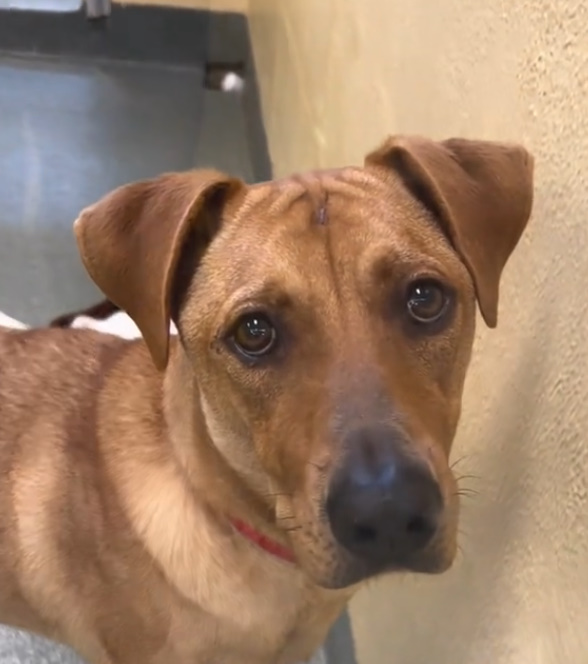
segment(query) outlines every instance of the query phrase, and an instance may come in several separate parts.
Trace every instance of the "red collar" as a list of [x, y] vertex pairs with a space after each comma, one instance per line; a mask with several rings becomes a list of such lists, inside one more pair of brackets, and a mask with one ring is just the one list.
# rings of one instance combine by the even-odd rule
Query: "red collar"
[[296, 561], [294, 554], [291, 550], [278, 542], [266, 536], [248, 524], [240, 520], [241, 519], [231, 519], [231, 523], [239, 533], [265, 551], [276, 557], [291, 563]]

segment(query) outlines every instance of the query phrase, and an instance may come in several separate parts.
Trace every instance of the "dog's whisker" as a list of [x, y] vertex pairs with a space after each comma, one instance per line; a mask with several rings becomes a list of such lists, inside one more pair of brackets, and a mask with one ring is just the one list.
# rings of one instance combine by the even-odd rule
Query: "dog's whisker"
[[468, 488], [459, 488], [458, 490], [454, 492], [454, 495], [463, 496], [469, 496], [471, 497], [480, 495], [480, 491], [474, 489]]
[[462, 492], [457, 491], [451, 497], [460, 499], [464, 501], [467, 499], [468, 500], [473, 500], [475, 499], [480, 495], [476, 493]]
[[466, 555], [464, 547], [460, 544], [458, 542], [457, 547], [457, 556], [461, 561], [465, 560]]
[[460, 491], [474, 494], [478, 495], [480, 494], [480, 490], [472, 487], [464, 486], [459, 486], [458, 489]]
[[458, 483], [464, 480], [469, 479], [479, 481], [482, 479], [481, 476], [472, 474], [463, 474], [465, 475], [460, 475], [455, 478]]
[[466, 459], [468, 458], [468, 455], [463, 455], [450, 464], [450, 470], [454, 471], [453, 470]]
[[470, 533], [462, 526], [461, 525], [458, 529], [458, 547], [462, 548], [459, 540], [464, 539], [468, 540], [470, 536]]

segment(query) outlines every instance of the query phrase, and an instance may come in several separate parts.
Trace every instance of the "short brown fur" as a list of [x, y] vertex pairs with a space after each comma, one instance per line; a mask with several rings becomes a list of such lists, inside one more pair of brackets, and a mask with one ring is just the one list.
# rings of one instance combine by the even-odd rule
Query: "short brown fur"
[[[86, 330], [0, 331], [0, 620], [69, 643], [92, 664], [292, 664], [310, 657], [367, 573], [334, 539], [324, 515], [325, 487], [347, 453], [340, 434], [352, 424], [368, 419], [400, 424], [411, 440], [411, 451], [432, 467], [445, 501], [444, 525], [412, 570], [435, 573], [450, 567], [455, 555], [459, 498], [447, 460], [459, 418], [463, 385], [474, 335], [476, 295], [487, 324], [496, 325], [499, 276], [527, 223], [532, 203], [532, 158], [519, 146], [455, 139], [439, 143], [417, 137], [394, 137], [366, 158], [365, 167], [326, 171], [251, 187], [212, 170], [173, 174], [120, 188], [81, 214], [74, 227], [87, 271], [109, 299], [132, 315], [146, 341], [129, 342]], [[253, 366], [237, 358], [226, 341], [238, 313], [250, 306], [271, 310], [279, 321], [282, 343], [272, 360]], [[444, 326], [431, 335], [409, 327], [402, 304], [405, 284], [421, 274], [441, 278], [454, 292], [454, 308]], [[295, 551], [296, 565], [276, 559], [233, 530], [231, 518], [239, 518]], [[181, 338], [169, 340], [169, 318], [175, 317]]]

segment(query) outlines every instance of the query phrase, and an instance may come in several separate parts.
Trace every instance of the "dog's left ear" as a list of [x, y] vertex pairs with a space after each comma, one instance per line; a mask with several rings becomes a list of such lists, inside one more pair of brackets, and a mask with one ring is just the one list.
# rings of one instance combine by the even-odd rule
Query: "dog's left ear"
[[83, 211], [73, 226], [83, 262], [92, 279], [109, 299], [129, 314], [140, 330], [158, 369], [163, 370], [168, 362], [170, 325], [172, 310], [182, 295], [179, 291], [194, 274], [181, 274], [184, 263], [188, 265], [187, 272], [192, 270], [219, 228], [228, 201], [245, 186], [243, 182], [212, 170], [168, 174], [120, 187]]
[[523, 233], [531, 213], [533, 196], [533, 158], [522, 146], [495, 142], [460, 139], [455, 138], [439, 142], [415, 136], [394, 136], [366, 157], [366, 166], [384, 167], [397, 173], [415, 197], [433, 213], [472, 275], [481, 312], [487, 325], [495, 328], [497, 321], [499, 282], [503, 268]]

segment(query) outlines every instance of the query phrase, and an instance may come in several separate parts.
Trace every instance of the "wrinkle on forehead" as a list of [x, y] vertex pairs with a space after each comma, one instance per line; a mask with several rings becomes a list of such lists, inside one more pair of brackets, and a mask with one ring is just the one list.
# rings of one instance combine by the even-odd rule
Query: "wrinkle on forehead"
[[248, 213], [262, 212], [267, 215], [280, 216], [288, 214], [296, 204], [304, 200], [309, 201], [309, 220], [321, 225], [327, 222], [328, 204], [331, 195], [336, 194], [351, 198], [366, 195], [366, 189], [375, 188], [381, 193], [385, 185], [381, 180], [365, 170], [354, 167], [337, 169], [312, 171], [269, 182], [260, 183], [250, 188], [244, 207]]
[[438, 261], [426, 258], [452, 253], [436, 224], [399, 182], [389, 181], [363, 169], [348, 168], [329, 171], [317, 171], [251, 187], [231, 223], [225, 237], [231, 238], [231, 258], [224, 271], [231, 284], [253, 284], [262, 275], [283, 283], [288, 292], [299, 290], [334, 295], [339, 304], [359, 286], [372, 278], [372, 263], [377, 266], [384, 255], [386, 264], [398, 265], [400, 272], [405, 271], [406, 263], [426, 263], [430, 266]]

